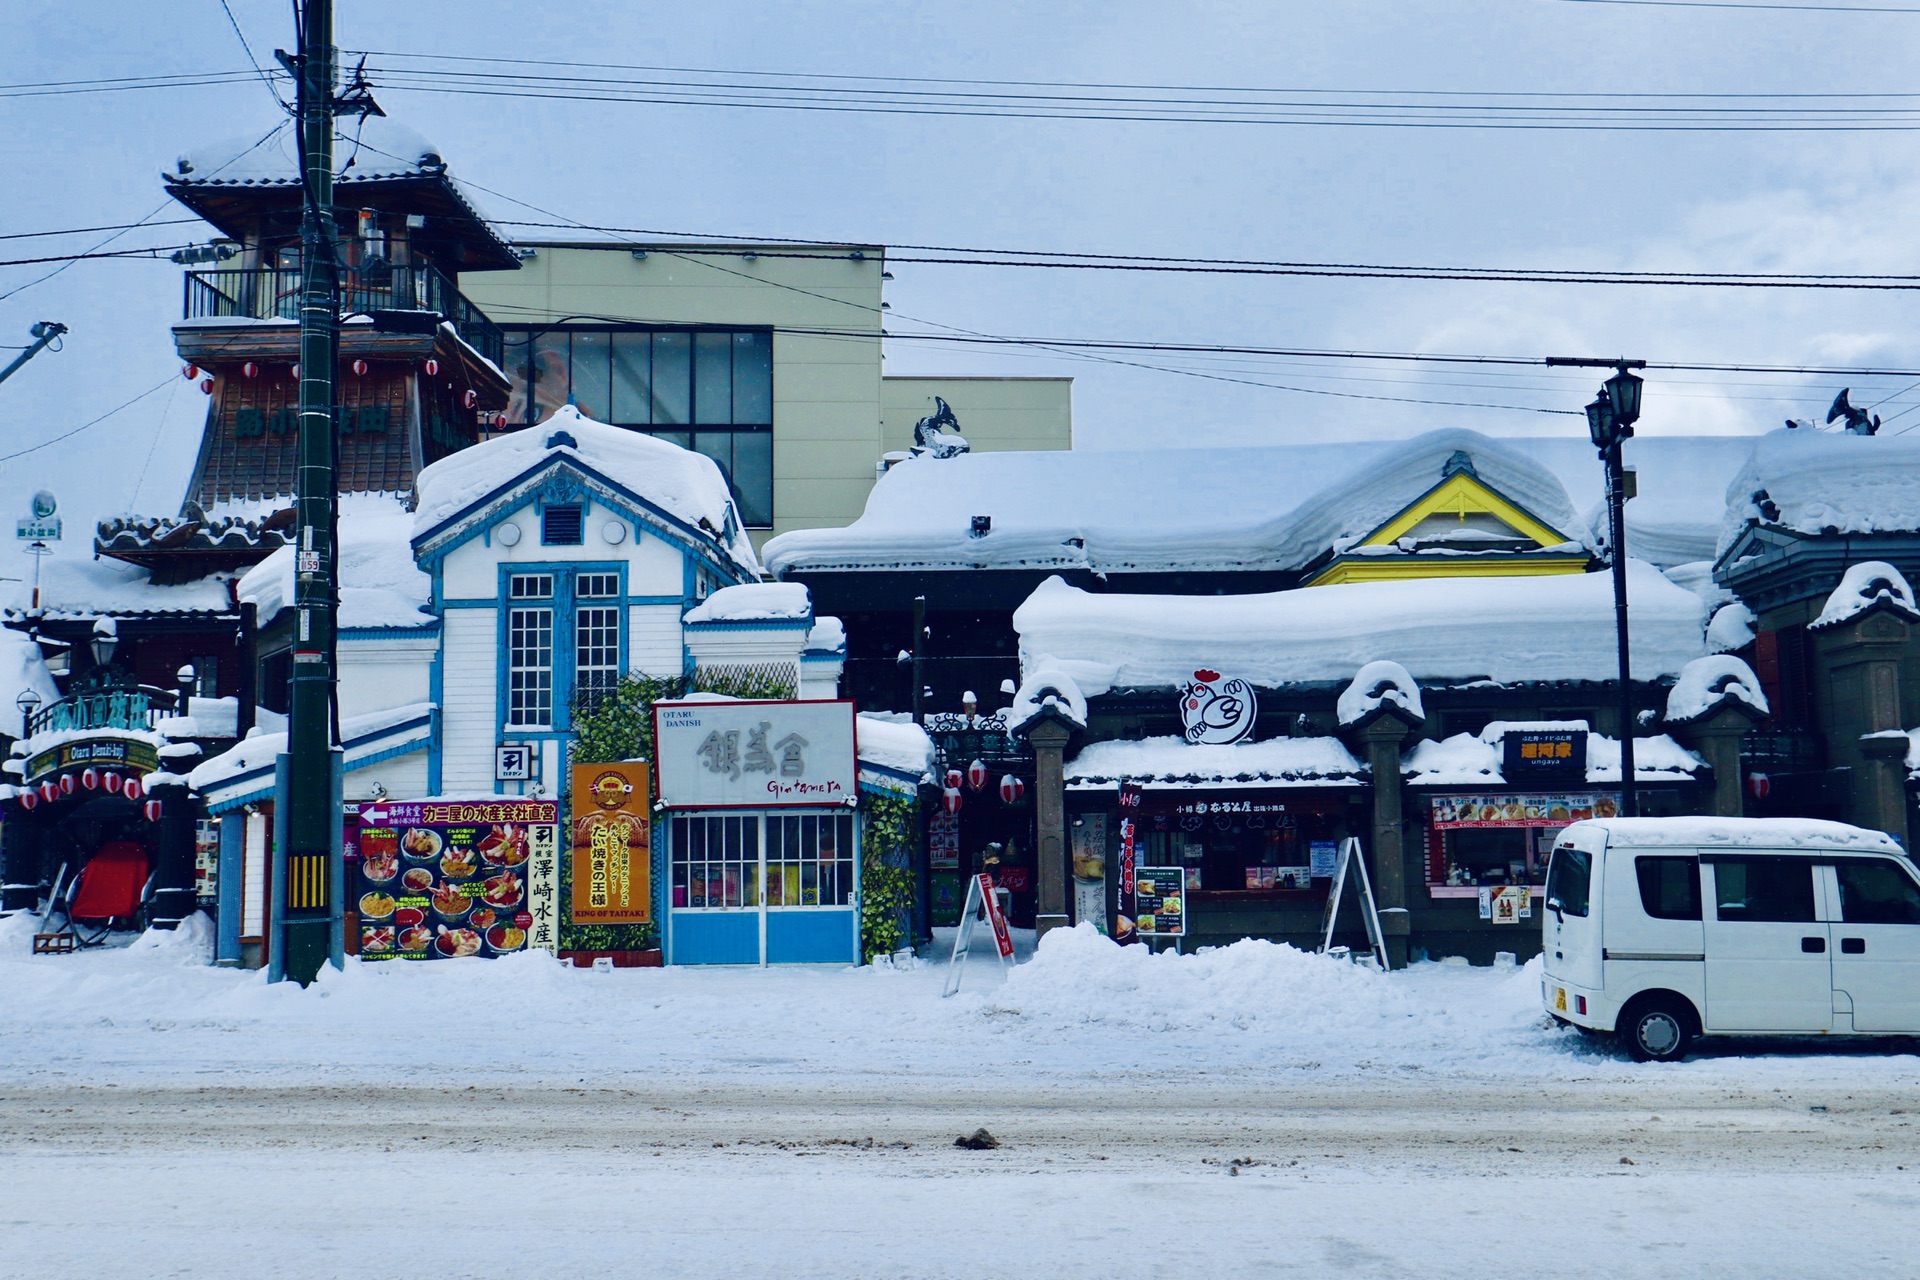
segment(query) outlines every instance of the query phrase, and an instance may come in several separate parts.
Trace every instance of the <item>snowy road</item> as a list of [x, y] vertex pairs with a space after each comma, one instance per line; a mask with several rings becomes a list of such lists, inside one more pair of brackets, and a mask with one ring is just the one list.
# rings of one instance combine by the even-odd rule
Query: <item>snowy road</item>
[[[535, 962], [354, 970], [304, 994], [189, 964], [183, 947], [51, 962], [0, 954], [0, 1275], [491, 1276], [533, 1270], [564, 1276], [1108, 1276], [1173, 1270], [1196, 1275], [1910, 1276], [1920, 1269], [1920, 1060], [1896, 1050], [1755, 1055], [1747, 1045], [1672, 1068], [1642, 1068], [1539, 1022], [1524, 973], [1425, 967], [1390, 979], [1268, 947], [1153, 961], [1052, 945], [1006, 984], [982, 965], [958, 1000], [939, 1001], [937, 972], [573, 973]], [[968, 1152], [952, 1140], [983, 1125], [1005, 1145]]]

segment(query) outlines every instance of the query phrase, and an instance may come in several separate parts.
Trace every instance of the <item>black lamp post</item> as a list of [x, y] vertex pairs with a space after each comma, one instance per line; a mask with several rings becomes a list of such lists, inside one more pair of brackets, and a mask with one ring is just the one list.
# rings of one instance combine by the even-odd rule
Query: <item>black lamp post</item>
[[1625, 536], [1622, 442], [1633, 434], [1633, 427], [1640, 414], [1643, 380], [1622, 364], [1586, 409], [1590, 435], [1607, 471], [1610, 554], [1615, 603], [1619, 687], [1622, 814], [1636, 817], [1638, 812], [1634, 743], [1635, 715], [1631, 686]]

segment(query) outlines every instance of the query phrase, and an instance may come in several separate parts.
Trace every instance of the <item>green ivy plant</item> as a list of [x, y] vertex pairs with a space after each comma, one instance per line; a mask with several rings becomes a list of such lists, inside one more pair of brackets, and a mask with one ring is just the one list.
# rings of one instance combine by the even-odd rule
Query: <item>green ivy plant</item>
[[870, 962], [879, 955], [889, 955], [903, 944], [914, 897], [914, 876], [911, 865], [893, 866], [888, 857], [911, 848], [917, 815], [917, 801], [908, 797], [863, 793], [859, 799], [863, 824], [861, 898], [861, 955]]
[[[572, 720], [575, 736], [569, 758], [580, 765], [654, 759], [653, 708], [657, 701], [684, 696], [688, 691], [715, 693], [746, 699], [788, 699], [796, 695], [792, 683], [771, 674], [753, 671], [702, 673], [690, 680], [684, 677], [664, 678], [635, 674], [624, 676], [613, 689], [590, 699], [575, 699]], [[571, 857], [562, 858], [560, 947], [563, 951], [645, 950], [658, 946], [659, 932], [655, 924], [575, 924], [571, 918]]]

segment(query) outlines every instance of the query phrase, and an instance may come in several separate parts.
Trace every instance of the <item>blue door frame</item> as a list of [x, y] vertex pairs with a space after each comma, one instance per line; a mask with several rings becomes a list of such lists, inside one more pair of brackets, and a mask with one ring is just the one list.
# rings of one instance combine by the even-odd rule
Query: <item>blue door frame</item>
[[[858, 962], [859, 858], [853, 858], [855, 879], [853, 901], [844, 907], [768, 906], [725, 908], [676, 908], [672, 906], [672, 868], [676, 850], [671, 847], [673, 823], [662, 823], [667, 833], [669, 870], [665, 885], [667, 962], [676, 965], [853, 964]], [[757, 844], [756, 886], [765, 886], [765, 833]], [[725, 811], [731, 816], [765, 819], [770, 811], [735, 812]], [[853, 849], [859, 849], [858, 821], [856, 817]]]

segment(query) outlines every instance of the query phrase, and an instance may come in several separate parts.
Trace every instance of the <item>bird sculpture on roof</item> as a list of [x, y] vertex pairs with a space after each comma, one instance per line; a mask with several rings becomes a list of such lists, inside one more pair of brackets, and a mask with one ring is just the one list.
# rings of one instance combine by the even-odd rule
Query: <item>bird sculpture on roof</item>
[[1871, 436], [1876, 434], [1881, 424], [1880, 418], [1850, 404], [1848, 388], [1843, 388], [1836, 397], [1826, 417], [1826, 423], [1830, 424], [1839, 418], [1845, 418], [1845, 429], [1852, 434]]
[[918, 420], [914, 430], [916, 446], [914, 454], [929, 453], [938, 460], [970, 452], [970, 443], [959, 433], [957, 418], [944, 398], [935, 396], [936, 412]]

